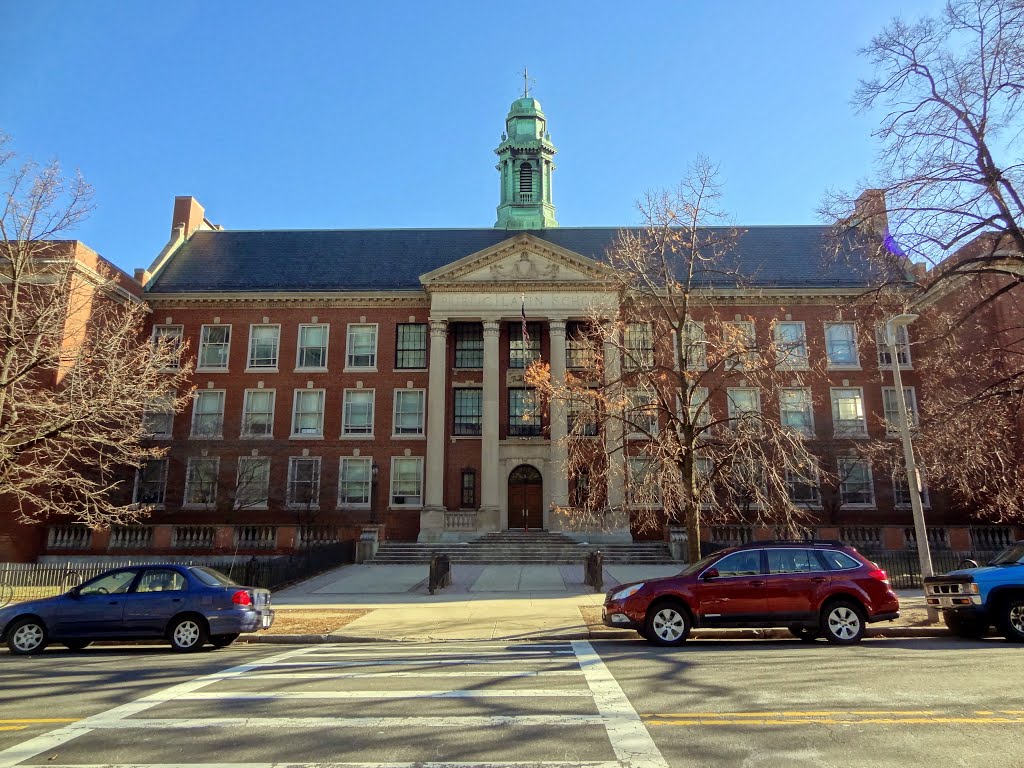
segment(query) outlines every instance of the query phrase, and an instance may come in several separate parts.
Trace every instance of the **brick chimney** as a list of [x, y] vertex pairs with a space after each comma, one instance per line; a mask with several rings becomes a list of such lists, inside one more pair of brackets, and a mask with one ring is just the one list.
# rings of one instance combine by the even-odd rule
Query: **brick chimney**
[[885, 235], [888, 230], [887, 212], [885, 196], [885, 191], [881, 189], [867, 189], [856, 199], [853, 220], [857, 226], [862, 228], [871, 233], [881, 237]]
[[185, 239], [202, 226], [204, 221], [204, 208], [193, 196], [176, 196], [175, 200], [172, 221], [171, 238], [175, 236], [175, 230], [182, 226]]

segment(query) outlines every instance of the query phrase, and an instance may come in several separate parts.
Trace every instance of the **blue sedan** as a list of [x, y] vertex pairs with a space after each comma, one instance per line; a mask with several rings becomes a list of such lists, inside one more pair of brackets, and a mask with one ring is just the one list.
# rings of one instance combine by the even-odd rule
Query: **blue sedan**
[[0, 610], [0, 638], [15, 655], [40, 653], [53, 640], [73, 650], [81, 650], [95, 640], [166, 639], [175, 651], [197, 651], [208, 642], [218, 648], [230, 645], [241, 633], [270, 628], [274, 618], [269, 590], [241, 586], [216, 570], [199, 566], [158, 565], [124, 567], [106, 572], [59, 596], [11, 605]]

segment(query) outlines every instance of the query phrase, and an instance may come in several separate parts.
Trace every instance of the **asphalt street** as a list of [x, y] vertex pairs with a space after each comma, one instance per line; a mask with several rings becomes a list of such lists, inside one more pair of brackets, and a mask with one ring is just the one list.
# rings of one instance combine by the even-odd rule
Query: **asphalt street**
[[1019, 734], [1024, 726], [1024, 689], [1019, 685], [1022, 648], [1001, 641], [871, 640], [853, 648], [785, 641], [695, 641], [676, 649], [653, 648], [642, 641], [375, 643], [290, 646], [245, 646], [181, 656], [159, 647], [99, 647], [76, 653], [54, 649], [36, 658], [0, 656], [0, 766], [110, 765], [274, 765], [417, 766], [587, 768], [686, 766], [1024, 766]]

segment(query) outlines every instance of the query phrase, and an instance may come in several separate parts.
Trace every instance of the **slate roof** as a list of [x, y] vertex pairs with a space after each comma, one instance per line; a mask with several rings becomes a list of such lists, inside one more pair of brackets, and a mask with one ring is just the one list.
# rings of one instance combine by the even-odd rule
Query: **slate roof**
[[[197, 231], [182, 245], [147, 288], [149, 294], [185, 292], [344, 291], [420, 290], [419, 276], [520, 234], [518, 230], [478, 229], [428, 229]], [[868, 270], [865, 258], [850, 246], [838, 259], [830, 257], [829, 226], [755, 226], [744, 229], [731, 255], [750, 284], [763, 287], [858, 287], [868, 285]], [[529, 231], [537, 238], [601, 262], [622, 228], [559, 228]]]

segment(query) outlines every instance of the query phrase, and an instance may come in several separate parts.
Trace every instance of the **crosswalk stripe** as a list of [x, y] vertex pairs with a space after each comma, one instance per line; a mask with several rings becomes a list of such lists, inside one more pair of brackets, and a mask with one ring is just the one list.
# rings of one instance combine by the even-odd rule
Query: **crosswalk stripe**
[[592, 697], [590, 690], [528, 689], [505, 689], [503, 690], [455, 690], [433, 691], [416, 690], [296, 691], [263, 692], [257, 691], [198, 691], [177, 696], [175, 700], [277, 700], [300, 699], [426, 699], [449, 698], [539, 698], [576, 697]]
[[[628, 768], [628, 765], [620, 761], [549, 761], [483, 762], [417, 761], [409, 762], [377, 763], [373, 762], [317, 762], [313, 763], [287, 762], [288, 768]], [[283, 763], [142, 763], [120, 764], [102, 763], [104, 764], [75, 764], [75, 768], [281, 768]], [[51, 763], [43, 765], [23, 765], [18, 768], [55, 768]]]
[[558, 714], [554, 715], [509, 715], [416, 717], [396, 716], [339, 718], [335, 717], [234, 717], [181, 719], [177, 718], [123, 718], [93, 721], [89, 726], [94, 729], [151, 729], [196, 730], [217, 728], [244, 729], [248, 732], [257, 732], [261, 729], [278, 728], [308, 729], [313, 728], [399, 728], [403, 727], [446, 728], [483, 728], [513, 726], [528, 727], [551, 726], [606, 726], [609, 718], [599, 715]]
[[345, 672], [337, 673], [329, 671], [251, 673], [244, 676], [246, 680], [259, 679], [282, 680], [296, 679], [329, 681], [330, 680], [378, 678], [437, 678], [472, 677], [510, 679], [544, 677], [579, 677], [581, 673], [577, 666], [573, 669], [562, 670], [543, 670], [523, 671], [455, 669], [443, 671], [424, 670], [410, 671]]

